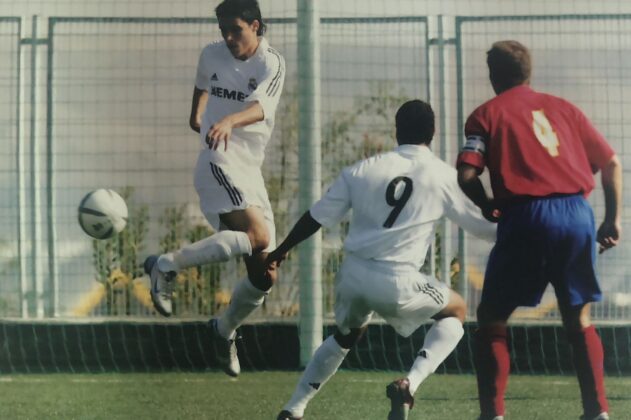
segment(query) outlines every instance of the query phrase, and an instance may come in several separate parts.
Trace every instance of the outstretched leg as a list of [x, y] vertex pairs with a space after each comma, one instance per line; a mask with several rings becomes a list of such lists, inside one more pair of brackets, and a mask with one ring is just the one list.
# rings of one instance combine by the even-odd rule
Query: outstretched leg
[[149, 256], [145, 262], [145, 272], [151, 276], [151, 297], [157, 311], [165, 316], [170, 316], [172, 312], [171, 291], [173, 281], [177, 272], [184, 269], [213, 262], [226, 261], [233, 257], [242, 255], [247, 256], [259, 253], [268, 246], [270, 238], [262, 211], [256, 207], [251, 207], [244, 210], [238, 210], [220, 216], [222, 221], [230, 230], [221, 231], [194, 243], [186, 245], [176, 251], [158, 256]]

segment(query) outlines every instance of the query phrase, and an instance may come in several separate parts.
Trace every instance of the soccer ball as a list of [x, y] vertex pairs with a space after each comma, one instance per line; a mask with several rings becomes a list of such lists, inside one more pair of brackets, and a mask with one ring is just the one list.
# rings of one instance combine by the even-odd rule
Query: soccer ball
[[108, 189], [97, 189], [87, 194], [81, 201], [78, 208], [78, 216], [79, 224], [86, 234], [96, 239], [106, 239], [121, 231], [125, 228], [128, 217], [128, 211], [127, 206], [124, 200], [119, 194], [112, 190]]

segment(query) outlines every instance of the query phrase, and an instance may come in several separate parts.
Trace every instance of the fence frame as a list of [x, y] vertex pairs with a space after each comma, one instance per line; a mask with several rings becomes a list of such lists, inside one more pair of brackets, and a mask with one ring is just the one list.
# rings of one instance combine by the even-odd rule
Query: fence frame
[[25, 215], [26, 207], [24, 198], [25, 184], [24, 157], [25, 159], [24, 145], [22, 139], [23, 132], [22, 121], [23, 109], [22, 92], [22, 46], [23, 42], [22, 35], [22, 18], [15, 16], [0, 16], [0, 23], [17, 24], [17, 29], [14, 34], [17, 38], [15, 57], [16, 61], [16, 75], [15, 79], [16, 87], [16, 96], [15, 113], [16, 117], [15, 126], [16, 154], [15, 159], [17, 176], [17, 180], [15, 202], [18, 208], [18, 218], [16, 226], [17, 236], [17, 248], [18, 270], [17, 277], [20, 285], [19, 310], [22, 317], [28, 314], [28, 303], [25, 299], [25, 291], [27, 287], [25, 275], [26, 269], [26, 257], [25, 230], [26, 232]]

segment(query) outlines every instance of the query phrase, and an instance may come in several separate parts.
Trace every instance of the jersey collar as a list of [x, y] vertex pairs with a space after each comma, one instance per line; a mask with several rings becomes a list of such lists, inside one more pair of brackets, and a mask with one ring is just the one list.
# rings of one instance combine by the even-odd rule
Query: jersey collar
[[259, 37], [259, 44], [256, 51], [255, 52], [251, 57], [244, 61], [246, 62], [250, 60], [255, 57], [260, 56], [262, 57], [269, 47], [269, 43], [268, 42], [263, 36]]
[[255, 54], [259, 54], [267, 50], [268, 47], [269, 49], [269, 44], [266, 38], [262, 36], [260, 37], [259, 38], [259, 45]]
[[225, 42], [223, 44], [225, 51], [235, 62], [242, 63], [247, 63], [255, 57], [259, 56], [263, 56], [265, 51], [269, 48], [269, 43], [262, 35], [259, 39], [259, 44], [256, 50], [252, 56], [245, 60], [240, 60], [234, 57], [231, 53]]
[[518, 85], [506, 90], [499, 95], [508, 94], [520, 94], [521, 92], [532, 91], [532, 88], [527, 84], [520, 84], [522, 85]]
[[402, 155], [418, 157], [423, 157], [427, 156], [432, 155], [432, 151], [429, 147], [425, 145], [420, 145], [404, 144], [396, 146], [394, 150]]

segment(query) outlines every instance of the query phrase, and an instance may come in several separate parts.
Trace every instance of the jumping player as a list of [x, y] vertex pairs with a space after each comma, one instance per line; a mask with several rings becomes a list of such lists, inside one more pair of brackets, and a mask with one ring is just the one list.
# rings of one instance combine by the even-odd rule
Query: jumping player
[[[590, 303], [601, 300], [601, 293], [594, 269], [596, 240], [604, 250], [617, 245], [621, 232], [621, 164], [611, 147], [578, 108], [563, 99], [530, 89], [531, 59], [528, 49], [514, 40], [494, 43], [487, 56], [491, 84], [497, 96], [479, 107], [469, 116], [465, 127], [466, 143], [458, 158], [458, 181], [464, 192], [478, 205], [489, 220], [499, 220], [497, 241], [489, 257], [481, 300], [477, 312], [479, 328], [475, 336], [475, 357], [481, 414], [480, 419], [504, 419], [504, 396], [510, 365], [506, 322], [517, 306], [537, 306], [548, 283], [553, 285], [564, 325], [570, 342], [582, 397], [584, 419], [604, 420], [609, 418], [603, 378], [603, 350], [601, 340], [590, 320]], [[594, 187], [593, 174], [600, 169], [605, 199], [605, 217], [596, 234], [593, 212], [586, 199]], [[487, 197], [478, 178], [486, 166], [489, 170], [494, 199]]]
[[388, 385], [386, 392], [391, 401], [390, 420], [405, 419], [414, 402], [413, 395], [419, 386], [444, 360], [453, 350], [462, 337], [466, 308], [462, 297], [432, 277], [421, 274], [419, 270], [434, 236], [434, 224], [445, 215], [476, 235], [494, 240], [495, 226], [485, 220], [479, 211], [458, 188], [456, 170], [434, 156], [429, 148], [434, 132], [434, 115], [430, 105], [415, 99], [402, 105], [396, 115], [396, 135], [398, 146], [392, 151], [369, 158], [344, 169], [325, 195], [304, 214], [280, 246], [269, 255], [267, 262], [280, 264], [289, 250], [324, 226], [331, 226], [339, 222], [349, 209], [353, 209], [349, 232], [344, 245], [345, 257], [336, 281], [335, 315], [338, 331], [323, 342], [306, 368], [290, 400], [278, 416], [279, 420], [301, 419], [308, 403], [336, 371], [350, 350], [359, 340], [375, 311], [406, 338], [423, 323], [431, 319], [435, 321], [425, 337], [424, 344], [407, 376]]
[[233, 292], [229, 306], [222, 316], [209, 322], [216, 346], [217, 356], [225, 372], [234, 377], [241, 372], [234, 342], [237, 328], [250, 313], [260, 306], [276, 279], [276, 273], [273, 267], [265, 274], [267, 250], [275, 247], [275, 228], [272, 211], [261, 173], [264, 151], [274, 126], [274, 117], [284, 83], [285, 70], [284, 59], [263, 37], [266, 28], [256, 0], [224, 0], [215, 10], [223, 39], [211, 43], [203, 49], [199, 61], [192, 103], [190, 123], [192, 129], [199, 132], [203, 149], [199, 152], [194, 181], [202, 211], [217, 233], [209, 237], [166, 254], [149, 257], [145, 263], [145, 270], [151, 277], [151, 295], [156, 310], [166, 317], [172, 314], [172, 289], [176, 272], [189, 267], [243, 256], [249, 276], [240, 282]]

